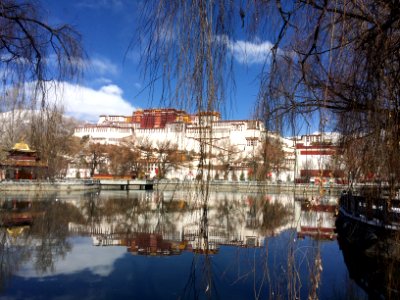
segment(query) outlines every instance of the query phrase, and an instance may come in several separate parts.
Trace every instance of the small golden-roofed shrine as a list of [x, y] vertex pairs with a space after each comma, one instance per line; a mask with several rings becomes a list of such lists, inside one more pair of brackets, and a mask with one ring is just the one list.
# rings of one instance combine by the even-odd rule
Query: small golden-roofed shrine
[[1, 170], [0, 175], [1, 179], [11, 180], [28, 179], [40, 179], [46, 177], [48, 167], [45, 163], [41, 161], [38, 155], [37, 151], [30, 149], [29, 145], [23, 142], [15, 144], [11, 149], [3, 151], [8, 152], [6, 159], [0, 162], [0, 166]]

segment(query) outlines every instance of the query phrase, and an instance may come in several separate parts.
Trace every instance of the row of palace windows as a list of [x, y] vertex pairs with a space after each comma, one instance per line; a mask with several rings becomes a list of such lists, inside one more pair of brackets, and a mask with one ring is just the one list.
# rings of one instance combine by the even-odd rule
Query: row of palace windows
[[131, 132], [131, 129], [129, 128], [78, 128], [77, 127], [76, 132], [122, 132], [126, 133]]

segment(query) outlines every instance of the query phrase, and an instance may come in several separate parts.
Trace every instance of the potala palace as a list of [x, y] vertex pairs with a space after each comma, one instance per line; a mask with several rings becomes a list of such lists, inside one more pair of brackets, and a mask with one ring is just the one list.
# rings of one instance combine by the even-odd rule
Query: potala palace
[[[332, 164], [332, 158], [336, 151], [337, 134], [322, 134], [304, 135], [298, 138], [285, 138], [275, 133], [267, 132], [263, 122], [259, 120], [222, 120], [219, 112], [206, 112], [195, 114], [189, 114], [185, 111], [170, 108], [168, 109], [153, 109], [137, 110], [131, 115], [101, 115], [97, 124], [86, 124], [75, 129], [74, 135], [81, 138], [85, 136], [95, 143], [110, 144], [118, 145], [124, 143], [139, 144], [145, 141], [155, 147], [161, 143], [168, 141], [177, 145], [178, 151], [199, 153], [201, 148], [207, 148], [207, 153], [211, 153], [212, 165], [218, 166], [222, 162], [215, 157], [228, 156], [230, 166], [228, 180], [236, 180], [241, 176], [243, 180], [247, 180], [251, 171], [247, 162], [252, 160], [259, 152], [264, 138], [274, 139], [280, 142], [284, 155], [284, 162], [279, 171], [273, 171], [268, 174], [268, 179], [272, 181], [292, 182], [307, 176], [312, 180], [323, 177], [327, 180], [332, 180], [331, 168]], [[197, 164], [193, 162], [189, 164], [185, 164], [167, 173], [166, 178], [193, 179]], [[157, 172], [157, 164], [149, 161], [148, 170], [148, 178], [153, 178]], [[217, 170], [212, 169], [210, 175], [213, 179]]]

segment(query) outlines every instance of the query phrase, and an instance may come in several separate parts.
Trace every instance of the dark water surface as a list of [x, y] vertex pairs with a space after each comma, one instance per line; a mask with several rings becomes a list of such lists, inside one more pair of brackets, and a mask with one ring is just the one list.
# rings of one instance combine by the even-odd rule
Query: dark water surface
[[7, 194], [1, 197], [1, 210], [0, 299], [286, 299], [366, 299], [380, 295], [387, 296], [385, 281], [376, 287], [367, 281], [372, 278], [367, 267], [359, 274], [355, 272], [364, 261], [345, 246], [339, 244], [340, 239], [335, 232], [335, 214], [334, 199], [322, 199], [318, 205], [296, 201], [294, 195], [270, 195], [214, 193], [206, 203], [194, 193], [182, 192], [166, 192], [103, 191], [99, 193], [73, 194], [52, 194], [37, 196]]

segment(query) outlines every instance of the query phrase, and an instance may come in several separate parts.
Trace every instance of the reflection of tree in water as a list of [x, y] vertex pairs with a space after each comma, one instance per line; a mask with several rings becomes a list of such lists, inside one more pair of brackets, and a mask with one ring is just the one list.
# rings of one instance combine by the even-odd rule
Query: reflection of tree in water
[[[265, 236], [265, 244], [260, 248], [237, 248], [237, 260], [232, 262], [223, 273], [228, 274], [236, 273], [238, 277], [230, 279], [232, 285], [243, 282], [250, 281], [253, 288], [252, 298], [257, 299], [267, 298], [272, 299], [297, 299], [305, 297], [311, 299], [317, 299], [322, 276], [322, 262], [320, 244], [318, 240], [297, 241], [295, 228], [298, 220], [294, 220], [294, 202], [284, 202], [288, 198], [280, 197], [274, 198], [267, 195], [253, 195], [246, 198], [246, 205], [243, 210], [247, 229], [253, 229], [254, 233]], [[237, 212], [231, 203], [222, 201], [220, 207], [220, 213], [217, 217], [222, 217], [230, 213], [235, 215]], [[234, 216], [229, 216], [231, 221], [235, 220]]]
[[0, 229], [0, 291], [4, 289], [13, 273], [17, 271], [20, 267], [23, 264], [29, 260], [31, 256], [31, 251], [26, 247], [20, 246], [28, 243], [29, 239], [27, 232], [28, 228], [20, 226], [14, 229], [2, 227]]
[[261, 233], [267, 235], [267, 236], [274, 235], [275, 230], [279, 229], [279, 228], [288, 224], [292, 217], [290, 209], [279, 202], [272, 202], [267, 198], [263, 196], [256, 197], [248, 197], [248, 203], [250, 208], [247, 214], [247, 226], [250, 228], [258, 229]]
[[109, 223], [115, 221], [117, 215], [121, 215], [124, 217], [118, 218], [118, 221], [125, 222], [137, 216], [140, 212], [140, 208], [142, 207], [139, 203], [139, 198], [123, 198], [119, 197], [111, 198], [100, 196], [100, 193], [96, 192], [96, 193], [87, 194], [84, 198], [82, 202], [82, 209], [83, 215], [85, 219], [82, 223], [88, 225], [93, 229], [97, 227], [104, 222]]
[[238, 226], [238, 224], [242, 223], [245, 218], [245, 212], [242, 208], [240, 202], [235, 201], [230, 197], [228, 195], [224, 195], [223, 199], [218, 199], [216, 205], [215, 209], [216, 213], [213, 218], [214, 224], [225, 227], [227, 232], [228, 236], [233, 236]]
[[183, 299], [187, 299], [191, 298], [198, 299], [205, 295], [209, 300], [217, 297], [217, 291], [214, 285], [214, 276], [212, 255], [215, 251], [214, 247], [210, 247], [209, 238], [208, 201], [204, 201], [200, 210], [198, 211], [200, 218], [198, 222], [199, 229], [198, 244], [198, 248], [194, 249], [195, 254], [193, 257], [187, 282], [184, 289], [182, 296]]
[[[290, 207], [286, 207], [280, 202], [272, 202], [269, 198], [262, 195], [249, 196], [239, 201], [234, 201], [231, 196], [226, 195], [212, 203], [216, 206], [203, 205], [197, 213], [200, 229], [201, 240], [203, 248], [194, 255], [189, 275], [182, 298], [219, 298], [218, 287], [221, 282], [228, 280], [231, 285], [248, 280], [253, 281], [253, 299], [260, 299], [268, 295], [271, 299], [281, 295], [288, 295], [280, 290], [283, 284], [272, 281], [282, 277], [282, 273], [276, 273], [276, 277], [272, 279], [271, 274], [275, 275], [275, 271], [269, 268], [275, 268], [269, 257], [268, 241], [265, 246], [257, 247], [257, 243], [253, 244], [234, 244], [237, 252], [237, 260], [232, 262], [226, 269], [219, 269], [213, 259], [213, 250], [209, 243], [213, 241], [212, 233], [209, 229], [216, 224], [218, 228], [224, 228], [228, 238], [235, 236], [245, 240], [250, 235], [257, 238], [262, 235], [273, 235], [276, 230], [288, 224], [292, 217]], [[237, 274], [237, 278], [232, 278], [229, 274]], [[227, 239], [228, 244], [232, 241]], [[282, 271], [281, 267], [277, 270]]]
[[72, 220], [80, 218], [80, 214], [74, 206], [57, 201], [50, 201], [43, 202], [43, 208], [44, 214], [35, 219], [31, 228], [31, 235], [35, 237], [35, 268], [40, 273], [44, 273], [50, 271], [54, 271], [54, 264], [57, 259], [65, 257], [66, 253], [71, 250], [71, 246], [67, 239], [69, 235], [68, 227], [68, 223]]
[[123, 234], [128, 238], [133, 234], [142, 232], [163, 233], [176, 231], [176, 217], [185, 212], [186, 206], [178, 201], [172, 201], [166, 200], [162, 192], [140, 193], [131, 193], [127, 192], [121, 193], [112, 193], [108, 194], [103, 192], [89, 195], [83, 200], [83, 205], [82, 209], [85, 220], [82, 224], [89, 226], [91, 232], [98, 232], [98, 229], [103, 226], [114, 233]]
[[[277, 299], [281, 298], [296, 299], [297, 277], [296, 271], [293, 272], [294, 262], [292, 243], [291, 237], [288, 242], [284, 243], [285, 247], [278, 249], [274, 243], [269, 240], [269, 237], [274, 236], [292, 220], [292, 213], [290, 208], [277, 201], [271, 202], [270, 198], [261, 195], [257, 197], [249, 197], [248, 202], [250, 207], [248, 214], [246, 225], [250, 228], [256, 229], [262, 234], [266, 236], [265, 244], [256, 257], [255, 253], [253, 257], [248, 259], [252, 264], [247, 274], [240, 275], [254, 278], [254, 288], [253, 292], [254, 299], [260, 299], [268, 295], [268, 299]], [[287, 252], [286, 261], [282, 255]]]
[[181, 298], [184, 299], [200, 299], [204, 298], [203, 294], [209, 299], [219, 299], [218, 294], [218, 289], [214, 286], [215, 278], [214, 273], [212, 270], [212, 256], [207, 253], [202, 254], [194, 256], [191, 264], [188, 279], [184, 288]]
[[[14, 203], [10, 209], [3, 209], [1, 212], [1, 220], [7, 220], [7, 225], [0, 227], [0, 259], [1, 285], [17, 271], [21, 265], [33, 259], [35, 268], [38, 273], [42, 273], [54, 270], [54, 264], [57, 259], [64, 257], [67, 252], [71, 250], [71, 246], [67, 240], [68, 236], [68, 222], [72, 220], [77, 221], [81, 221], [81, 215], [77, 208], [71, 205], [50, 199], [32, 199], [28, 201], [13, 200]], [[16, 208], [19, 203], [24, 203], [29, 201], [29, 207], [16, 215]]]
[[156, 207], [155, 212], [157, 221], [155, 225], [155, 231], [159, 233], [174, 232], [177, 230], [176, 223], [177, 213], [181, 214], [185, 212], [185, 207], [181, 205], [181, 201], [175, 201], [172, 199], [169, 201], [166, 200], [162, 192], [156, 192]]

